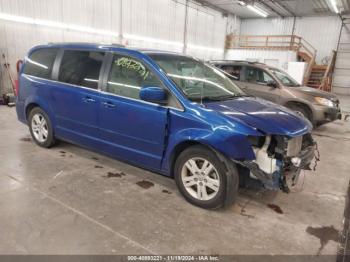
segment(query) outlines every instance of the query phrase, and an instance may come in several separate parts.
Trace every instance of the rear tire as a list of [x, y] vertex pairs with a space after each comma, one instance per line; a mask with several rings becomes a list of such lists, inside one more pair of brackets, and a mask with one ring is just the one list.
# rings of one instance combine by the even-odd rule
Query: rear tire
[[45, 111], [38, 107], [36, 107], [31, 110], [29, 114], [28, 121], [29, 128], [32, 138], [36, 144], [40, 146], [40, 147], [49, 148], [53, 146], [56, 142], [55, 138], [54, 137], [52, 125], [50, 120], [48, 116]]
[[231, 163], [224, 157], [205, 147], [200, 145], [196, 145], [184, 150], [178, 157], [175, 164], [175, 168], [174, 172], [175, 176], [175, 180], [180, 192], [188, 202], [196, 206], [207, 209], [215, 209], [230, 205], [234, 202], [237, 196], [239, 182], [238, 173], [235, 165]]

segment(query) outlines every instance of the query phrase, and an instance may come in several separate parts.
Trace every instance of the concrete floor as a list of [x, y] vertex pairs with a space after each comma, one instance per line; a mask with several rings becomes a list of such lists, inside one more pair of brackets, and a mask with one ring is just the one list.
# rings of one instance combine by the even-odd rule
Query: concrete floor
[[2, 106], [0, 110], [0, 254], [203, 254], [336, 254], [338, 233], [342, 226], [346, 190], [349, 182], [350, 123], [341, 121], [326, 125], [315, 131], [315, 138], [319, 144], [321, 159], [316, 172], [307, 172], [303, 191], [289, 194], [242, 189], [237, 204], [225, 210], [217, 211], [202, 210], [187, 203], [178, 192], [173, 180], [117, 161], [63, 142], [50, 150], [40, 148], [31, 142], [27, 128], [16, 120], [15, 109]]

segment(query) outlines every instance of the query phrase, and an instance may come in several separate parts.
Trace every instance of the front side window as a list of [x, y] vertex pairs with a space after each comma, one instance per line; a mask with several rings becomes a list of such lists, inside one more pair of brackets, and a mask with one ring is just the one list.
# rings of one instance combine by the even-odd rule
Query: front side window
[[107, 92], [121, 96], [136, 99], [140, 99], [139, 95], [141, 88], [146, 87], [161, 87], [163, 86], [161, 82], [151, 70], [142, 62], [132, 57], [118, 54], [114, 56], [107, 86]]
[[229, 99], [229, 98], [245, 95], [223, 72], [216, 68], [200, 61], [186, 56], [162, 54], [150, 54], [149, 56], [158, 63], [158, 64], [173, 81], [177, 86], [185, 95], [189, 100], [196, 101], [215, 100], [213, 101]]
[[255, 83], [261, 85], [266, 85], [271, 82], [275, 82], [274, 81], [271, 76], [264, 71], [260, 69], [256, 68], [248, 67], [246, 71], [246, 81], [251, 83]]
[[269, 69], [273, 74], [276, 77], [281, 81], [284, 86], [295, 87], [300, 87], [300, 84], [290, 76], [286, 73], [278, 69], [274, 68], [269, 68]]
[[66, 83], [86, 87], [93, 89], [98, 89], [99, 76], [104, 57], [104, 52], [76, 51], [70, 51], [65, 51], [62, 60], [60, 67], [58, 81]]
[[35, 51], [27, 58], [26, 63], [24, 69], [24, 73], [29, 75], [46, 79], [51, 79], [52, 68], [58, 51], [58, 49], [48, 48], [46, 49], [40, 49], [36, 51]]

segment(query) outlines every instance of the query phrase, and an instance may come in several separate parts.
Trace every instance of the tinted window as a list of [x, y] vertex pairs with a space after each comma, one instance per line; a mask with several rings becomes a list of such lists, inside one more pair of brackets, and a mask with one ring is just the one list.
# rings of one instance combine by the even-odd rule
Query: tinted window
[[104, 57], [104, 52], [75, 51], [65, 51], [61, 64], [59, 74], [59, 81], [71, 84], [77, 85], [94, 89], [98, 89], [98, 84], [100, 71]]
[[47, 79], [50, 79], [51, 77], [52, 68], [55, 60], [58, 49], [41, 49], [36, 51], [35, 51], [27, 58], [24, 70], [24, 73], [30, 75]]
[[240, 76], [242, 68], [241, 66], [228, 65], [224, 65], [220, 68], [223, 70], [234, 78], [234, 79], [239, 80], [240, 80]]
[[107, 87], [107, 91], [114, 94], [135, 99], [139, 99], [139, 95], [141, 88], [146, 87], [161, 87], [163, 86], [159, 79], [147, 68], [145, 64], [138, 60], [134, 58], [127, 56], [119, 55], [115, 55], [113, 59], [112, 65], [110, 73]]
[[246, 81], [258, 84], [265, 85], [266, 85], [270, 82], [274, 81], [271, 76], [261, 69], [248, 67], [246, 71]]

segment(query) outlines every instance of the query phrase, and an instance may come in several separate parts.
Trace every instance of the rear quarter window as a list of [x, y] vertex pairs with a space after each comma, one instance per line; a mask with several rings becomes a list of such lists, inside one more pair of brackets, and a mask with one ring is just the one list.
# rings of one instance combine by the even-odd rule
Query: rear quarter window
[[47, 79], [51, 79], [52, 68], [58, 51], [58, 49], [55, 49], [50, 48], [46, 49], [41, 49], [37, 50], [30, 54], [30, 55], [27, 59], [25, 64], [24, 71], [25, 74], [33, 76]]
[[71, 50], [65, 50], [60, 67], [59, 74], [59, 81], [70, 84], [89, 88], [93, 89], [97, 89], [98, 85], [100, 72], [104, 58], [105, 54], [104, 52], [87, 51]]

